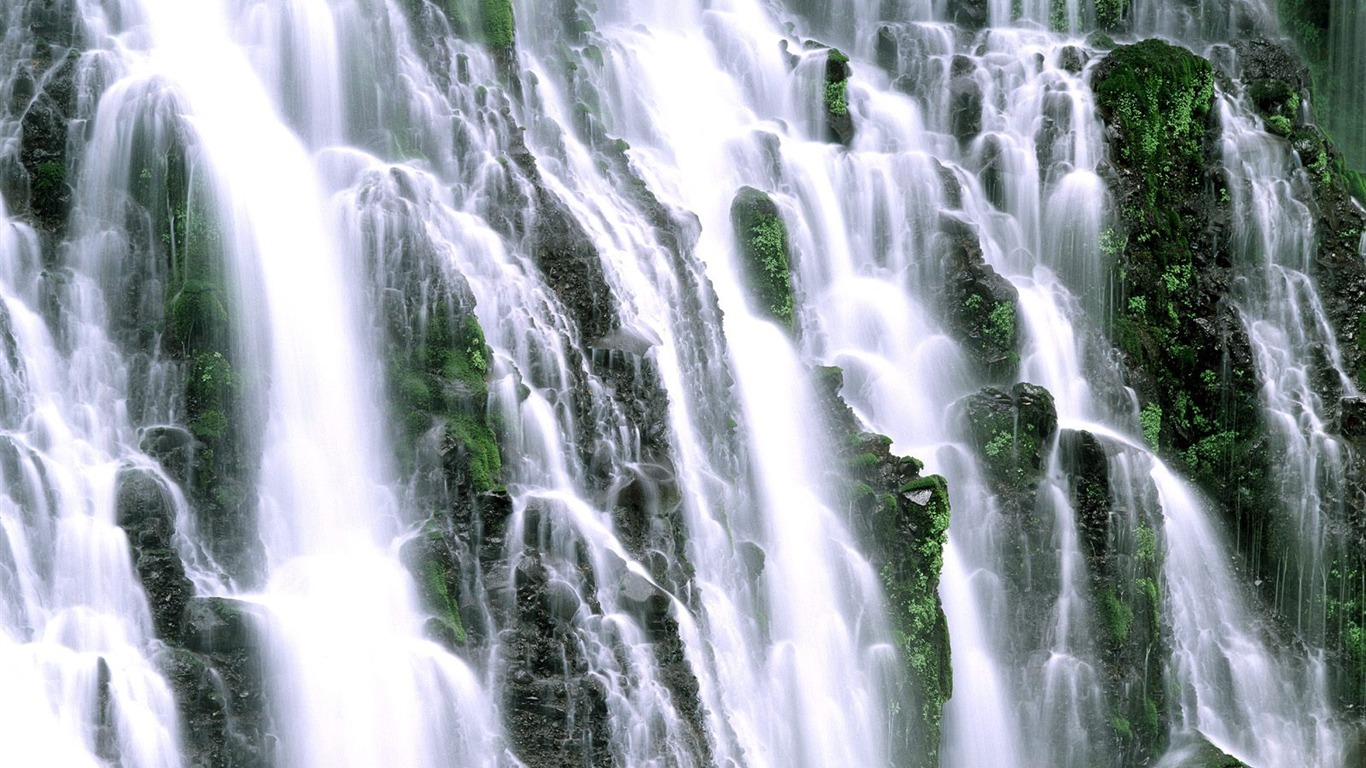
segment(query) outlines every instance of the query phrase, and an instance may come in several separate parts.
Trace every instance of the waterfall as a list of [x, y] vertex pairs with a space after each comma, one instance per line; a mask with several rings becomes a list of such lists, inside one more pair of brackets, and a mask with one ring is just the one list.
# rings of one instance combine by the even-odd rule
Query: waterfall
[[1366, 17], [1361, 8], [1350, 3], [1339, 2], [1330, 4], [1329, 17], [1326, 33], [1327, 63], [1324, 73], [1325, 86], [1333, 105], [1326, 121], [1344, 146], [1344, 150], [1355, 167], [1360, 167], [1366, 159], [1366, 135], [1362, 131], [1360, 124], [1345, 117], [1360, 110], [1366, 100], [1366, 89], [1363, 85], [1362, 75], [1366, 70], [1366, 59], [1359, 42], [1366, 29]]
[[[957, 0], [890, 3], [733, 0], [13, 0], [0, 14], [0, 764], [82, 766], [651, 766], [1180, 767], [1218, 754], [1254, 766], [1343, 766], [1357, 754], [1360, 646], [1359, 465], [1361, 222], [1328, 139], [1309, 124], [1308, 81], [1278, 39], [1284, 20], [1263, 0]], [[1351, 56], [1353, 14], [1336, 10], [1332, 60]]]

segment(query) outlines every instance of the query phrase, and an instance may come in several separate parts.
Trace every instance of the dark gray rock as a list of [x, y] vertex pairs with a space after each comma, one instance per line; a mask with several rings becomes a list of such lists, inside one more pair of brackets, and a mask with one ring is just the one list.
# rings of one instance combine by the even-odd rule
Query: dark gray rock
[[169, 493], [159, 478], [144, 470], [128, 469], [120, 473], [116, 501], [116, 521], [128, 536], [135, 568], [146, 593], [157, 635], [168, 643], [176, 644], [181, 640], [183, 615], [194, 588], [186, 576], [183, 563], [174, 548], [174, 508]]

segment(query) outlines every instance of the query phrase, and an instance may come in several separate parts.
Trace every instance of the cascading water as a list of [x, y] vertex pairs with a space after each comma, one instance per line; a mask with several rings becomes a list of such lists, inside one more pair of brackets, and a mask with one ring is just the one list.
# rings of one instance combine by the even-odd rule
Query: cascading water
[[[1329, 413], [1356, 394], [1345, 345], [1313, 278], [1317, 188], [1285, 136], [1300, 116], [1262, 117], [1229, 39], [1278, 27], [1270, 6], [1253, 0], [981, 3], [541, 2], [87, 0], [7, 4], [0, 147], [3, 352], [0, 366], [0, 763], [93, 766], [257, 765], [988, 766], [1183, 764], [1202, 739], [1254, 766], [1342, 766], [1353, 752], [1331, 647], [1342, 630], [1335, 564], [1345, 555], [1355, 453]], [[1153, 399], [1152, 373], [1134, 370], [1136, 318], [1179, 323], [1177, 296], [1196, 280], [1178, 264], [1160, 274], [1166, 291], [1136, 289], [1142, 246], [1125, 127], [1097, 94], [1109, 41], [1084, 35], [1097, 27], [1182, 40], [1220, 65], [1217, 129], [1225, 189], [1236, 322], [1246, 335], [1273, 467], [1277, 547], [1223, 535], [1218, 502], [1195, 490], [1213, 464], [1233, 462], [1225, 436], [1177, 450], [1200, 410]], [[934, 583], [888, 554], [913, 548], [938, 571], [935, 531], [879, 528], [877, 514], [925, 507], [934, 487], [863, 429], [948, 478], [953, 509], [939, 590], [951, 637], [953, 688], [936, 688]], [[1214, 392], [1247, 379], [1211, 360], [1202, 380]], [[1288, 627], [1263, 618], [1266, 591]], [[1273, 591], [1241, 582], [1274, 571]], [[791, 296], [757, 285], [766, 269]]]

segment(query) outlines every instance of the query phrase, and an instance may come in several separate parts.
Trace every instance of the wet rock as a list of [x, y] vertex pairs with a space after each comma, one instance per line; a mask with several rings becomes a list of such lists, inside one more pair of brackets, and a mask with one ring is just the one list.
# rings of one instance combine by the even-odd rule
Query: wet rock
[[34, 95], [20, 116], [20, 160], [27, 174], [29, 185], [29, 206], [36, 224], [47, 232], [56, 233], [62, 229], [71, 203], [71, 186], [67, 179], [67, 158], [68, 124], [75, 116], [75, 56], [64, 49], [39, 44], [36, 57], [26, 63]]
[[976, 232], [967, 223], [953, 217], [943, 217], [943, 227], [949, 247], [947, 283], [943, 296], [943, 310], [960, 343], [987, 374], [1004, 378], [1018, 363], [1018, 290], [984, 261]]
[[1343, 398], [1340, 403], [1340, 430], [1343, 436], [1355, 442], [1359, 442], [1366, 438], [1366, 398], [1358, 397]]
[[194, 436], [185, 428], [174, 426], [157, 426], [143, 430], [139, 446], [142, 451], [159, 462], [171, 479], [183, 485], [189, 481], [195, 446]]
[[1275, 84], [1295, 94], [1310, 85], [1309, 70], [1302, 60], [1283, 44], [1260, 37], [1233, 40], [1231, 45], [1237, 53], [1241, 79], [1254, 87], [1259, 83]]
[[[950, 78], [949, 89], [950, 129], [953, 136], [966, 145], [981, 132], [982, 116], [983, 96], [980, 84], [974, 76], [973, 69], [955, 74]], [[955, 62], [959, 59], [964, 57], [955, 57]]]
[[985, 388], [964, 400], [964, 411], [974, 446], [982, 458], [989, 480], [1001, 496], [1010, 497], [1027, 491], [1037, 484], [1043, 473], [1048, 445], [1057, 428], [1057, 417], [1052, 395], [1045, 389], [1034, 384], [1016, 383], [1009, 392], [993, 388]]
[[184, 727], [185, 750], [188, 763], [196, 768], [239, 766], [250, 768], [267, 766], [264, 688], [255, 647], [255, 611], [240, 601], [214, 597], [196, 597], [181, 560], [173, 546], [174, 510], [169, 494], [159, 478], [145, 470], [129, 469], [119, 475], [115, 518], [128, 535], [136, 569], [148, 599], [157, 636], [165, 643], [157, 661], [173, 690]]
[[[894, 694], [897, 700], [912, 703], [888, 715], [895, 750], [910, 757], [907, 765], [916, 768], [937, 768], [938, 751], [924, 746], [938, 744], [943, 706], [953, 692], [948, 629], [937, 592], [950, 511], [946, 481], [938, 475], [922, 476], [923, 464], [915, 458], [892, 454], [890, 438], [861, 431], [856, 418], [840, 396], [844, 378], [839, 368], [818, 368], [814, 373], [813, 386], [836, 441], [832, 448], [839, 469], [832, 470], [831, 482], [850, 483], [848, 497], [856, 529], [887, 595], [891, 619], [905, 670], [905, 686]], [[761, 570], [763, 553], [753, 546], [751, 556]]]
[[116, 503], [116, 521], [128, 536], [135, 569], [146, 593], [157, 635], [167, 642], [178, 643], [181, 638], [183, 615], [194, 587], [186, 576], [183, 563], [173, 547], [174, 509], [169, 493], [158, 478], [144, 470], [124, 470], [119, 476]]
[[189, 600], [185, 612], [184, 623], [186, 628], [184, 647], [197, 653], [208, 654], [218, 653], [235, 654], [247, 651], [251, 644], [255, 626], [262, 620], [256, 608], [247, 603], [229, 598], [215, 597], [194, 597]]
[[878, 29], [875, 44], [875, 61], [879, 67], [892, 74], [897, 71], [900, 44], [895, 31], [891, 26], [881, 25]]
[[1070, 493], [1084, 550], [1091, 557], [1101, 556], [1106, 550], [1111, 506], [1108, 455], [1100, 440], [1088, 431], [1063, 430], [1059, 436], [1060, 463], [1063, 470], [1070, 480]]
[[1081, 73], [1088, 59], [1087, 55], [1084, 50], [1076, 46], [1069, 45], [1063, 48], [1059, 54], [1058, 66], [1062, 69], [1074, 75]]
[[968, 30], [975, 31], [985, 28], [989, 21], [989, 3], [985, 0], [951, 0], [948, 11], [948, 19], [953, 23]]
[[544, 276], [546, 282], [569, 312], [583, 339], [596, 339], [606, 336], [618, 326], [616, 307], [604, 276], [600, 256], [591, 238], [560, 198], [544, 184], [534, 157], [525, 144], [521, 131], [517, 130], [510, 138], [509, 155], [526, 176], [534, 192], [530, 224], [529, 248], [533, 260]]
[[253, 652], [244, 651], [227, 654], [202, 655], [182, 648], [165, 647], [155, 659], [175, 694], [181, 722], [186, 763], [192, 768], [267, 768], [273, 764], [269, 746], [270, 739], [264, 685], [259, 661]]
[[610, 763], [609, 727], [606, 722], [606, 693], [601, 682], [592, 676], [572, 624], [550, 614], [546, 608], [554, 602], [548, 594], [550, 574], [537, 551], [526, 551], [513, 568], [515, 603], [502, 603], [500, 663], [508, 671], [502, 684], [509, 738], [513, 750], [528, 766], [545, 767], [575, 764], [596, 765]]

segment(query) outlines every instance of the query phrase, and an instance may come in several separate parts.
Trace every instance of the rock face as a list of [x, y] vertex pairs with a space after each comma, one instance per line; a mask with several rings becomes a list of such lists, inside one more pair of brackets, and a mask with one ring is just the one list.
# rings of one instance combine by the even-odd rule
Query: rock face
[[174, 512], [169, 493], [160, 480], [146, 471], [124, 470], [119, 477], [116, 504], [116, 521], [129, 538], [135, 568], [147, 594], [157, 636], [169, 642], [177, 642], [183, 638], [182, 626], [187, 605], [194, 590], [172, 541], [175, 529]]
[[816, 370], [814, 382], [835, 442], [832, 448], [840, 466], [833, 479], [850, 484], [848, 495], [856, 527], [875, 570], [881, 575], [905, 672], [905, 687], [896, 694], [902, 704], [901, 714], [891, 716], [894, 753], [906, 756], [908, 767], [937, 768], [943, 706], [953, 692], [947, 622], [937, 592], [950, 511], [946, 480], [939, 475], [921, 476], [922, 462], [890, 453], [891, 439], [861, 431], [853, 414], [841, 398], [842, 373], [837, 367]]
[[1266, 541], [1268, 521], [1256, 501], [1264, 495], [1269, 476], [1251, 347], [1239, 315], [1228, 298], [1231, 276], [1229, 201], [1216, 151], [1217, 129], [1212, 108], [1214, 73], [1209, 63], [1189, 51], [1157, 40], [1149, 40], [1114, 49], [1095, 69], [1092, 85], [1114, 149], [1112, 170], [1119, 207], [1117, 228], [1103, 233], [1102, 244], [1119, 291], [1114, 334], [1141, 402], [1143, 433], [1158, 451], [1181, 462], [1248, 541]]
[[[1211, 64], [1189, 51], [1154, 39], [1114, 49], [1094, 70], [1092, 85], [1113, 148], [1111, 174], [1118, 204], [1115, 228], [1102, 234], [1102, 250], [1119, 290], [1113, 332], [1141, 404], [1140, 425], [1147, 442], [1170, 461], [1182, 464], [1246, 541], [1265, 542], [1271, 516], [1258, 502], [1268, 491], [1269, 471], [1250, 343], [1240, 317], [1228, 298], [1232, 275], [1230, 203], [1217, 153], [1218, 128], [1213, 104], [1214, 74]], [[1108, 695], [1116, 709], [1111, 717], [1115, 740], [1137, 761], [1159, 752], [1164, 742], [1165, 703], [1160, 672], [1146, 660], [1163, 651], [1157, 618], [1161, 521], [1110, 515], [1111, 525], [1102, 529], [1098, 442], [1085, 433], [1069, 436], [1063, 457], [1075, 471], [1073, 489], [1093, 592], [1094, 615]]]
[[[1311, 273], [1336, 334], [1343, 365], [1359, 387], [1366, 382], [1366, 261], [1361, 257], [1362, 232], [1366, 231], [1366, 214], [1352, 198], [1366, 199], [1361, 175], [1351, 170], [1330, 138], [1316, 125], [1310, 74], [1300, 58], [1277, 42], [1255, 38], [1234, 43], [1240, 69], [1238, 73], [1249, 97], [1263, 117], [1269, 130], [1284, 137], [1298, 157], [1312, 198], [1316, 241]], [[1322, 508], [1335, 518], [1328, 525], [1342, 541], [1342, 553], [1329, 574], [1324, 607], [1328, 626], [1342, 628], [1330, 634], [1326, 641], [1342, 655], [1346, 676], [1342, 688], [1358, 705], [1366, 700], [1366, 597], [1361, 587], [1366, 569], [1366, 513], [1359, 504], [1327, 498]], [[1366, 444], [1362, 438], [1362, 408], [1358, 398], [1342, 398], [1342, 387], [1335, 374], [1317, 373], [1314, 389], [1329, 406], [1327, 415], [1354, 449], [1347, 480], [1347, 498], [1360, 498], [1366, 491]], [[1279, 549], [1274, 538], [1257, 555], [1269, 562], [1284, 562], [1294, 555]], [[1301, 13], [1310, 5], [1299, 3]]]
[[256, 619], [245, 605], [229, 599], [197, 597], [173, 543], [175, 525], [173, 505], [162, 481], [145, 470], [125, 470], [119, 477], [116, 504], [117, 521], [128, 536], [135, 567], [147, 597], [157, 636], [166, 645], [155, 657], [174, 692], [182, 725], [188, 764], [200, 768], [255, 768], [269, 765], [267, 706], [256, 638]]
[[52, 43], [38, 45], [25, 77], [19, 81], [20, 96], [25, 89], [33, 95], [20, 117], [21, 135], [20, 159], [28, 178], [28, 197], [31, 214], [40, 229], [54, 234], [63, 229], [71, 204], [71, 187], [67, 180], [67, 157], [68, 123], [75, 115], [75, 53]]

